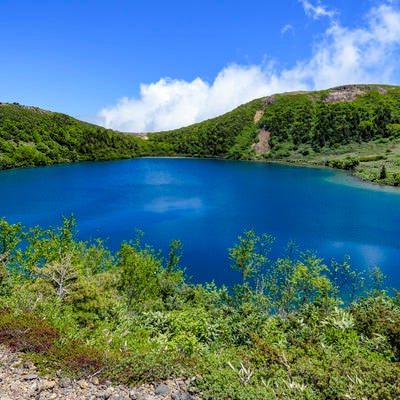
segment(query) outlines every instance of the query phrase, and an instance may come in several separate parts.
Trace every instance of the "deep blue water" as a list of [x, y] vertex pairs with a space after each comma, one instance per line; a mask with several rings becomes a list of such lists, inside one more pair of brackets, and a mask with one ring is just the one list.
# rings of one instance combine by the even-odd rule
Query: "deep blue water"
[[194, 282], [214, 281], [229, 284], [239, 279], [238, 273], [230, 270], [227, 248], [234, 246], [238, 235], [253, 227], [257, 233], [269, 233], [276, 237], [274, 255], [280, 255], [287, 241], [294, 240], [302, 250], [313, 249], [328, 262], [333, 257], [341, 261], [345, 254], [351, 255], [352, 265], [365, 269], [378, 264], [387, 276], [389, 285], [400, 288], [400, 190], [381, 188], [362, 183], [341, 172], [324, 169], [305, 168], [265, 163], [185, 159], [136, 159], [121, 161], [73, 164], [41, 168], [13, 170], [0, 172], [0, 214], [10, 222], [21, 222], [27, 226], [39, 225], [44, 227], [61, 225], [61, 217], [74, 213], [77, 220], [80, 239], [108, 238], [107, 246], [116, 251], [121, 241], [134, 238], [136, 229], [144, 230], [146, 242], [165, 251], [172, 239], [182, 240], [184, 247], [183, 265]]

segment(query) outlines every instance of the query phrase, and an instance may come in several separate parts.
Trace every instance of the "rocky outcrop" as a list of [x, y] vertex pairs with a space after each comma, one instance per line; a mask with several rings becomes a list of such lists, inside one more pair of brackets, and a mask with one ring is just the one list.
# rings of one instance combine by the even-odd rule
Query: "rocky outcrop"
[[73, 380], [59, 372], [55, 378], [42, 377], [32, 362], [24, 360], [22, 353], [14, 352], [0, 344], [0, 400], [21, 400], [25, 399], [46, 400], [160, 400], [199, 400], [196, 389], [193, 385], [193, 379], [186, 380], [181, 378], [171, 379], [161, 383], [154, 383], [131, 387], [120, 385], [113, 385], [109, 382], [102, 382], [95, 376], [85, 379]]
[[324, 101], [328, 103], [349, 102], [354, 101], [357, 97], [366, 93], [366, 89], [369, 89], [368, 86], [349, 85], [340, 86], [335, 88], [330, 89], [327, 97]]
[[252, 145], [252, 147], [255, 151], [257, 156], [258, 155], [262, 155], [270, 150], [269, 141], [270, 136], [270, 132], [262, 128], [258, 134], [258, 141]]

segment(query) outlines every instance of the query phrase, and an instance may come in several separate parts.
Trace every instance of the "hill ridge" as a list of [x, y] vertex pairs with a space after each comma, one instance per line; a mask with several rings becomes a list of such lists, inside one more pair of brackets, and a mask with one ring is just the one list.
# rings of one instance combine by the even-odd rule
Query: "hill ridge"
[[324, 90], [314, 91], [297, 91], [273, 94], [245, 103], [222, 115], [178, 129], [140, 134], [119, 132], [75, 119], [65, 114], [45, 110], [32, 106], [24, 106], [17, 103], [0, 103], [0, 169], [47, 165], [69, 162], [118, 159], [145, 156], [171, 156], [206, 157], [245, 160], [279, 161], [327, 166], [349, 170], [364, 180], [397, 186], [400, 182], [400, 86], [377, 84], [347, 84]]

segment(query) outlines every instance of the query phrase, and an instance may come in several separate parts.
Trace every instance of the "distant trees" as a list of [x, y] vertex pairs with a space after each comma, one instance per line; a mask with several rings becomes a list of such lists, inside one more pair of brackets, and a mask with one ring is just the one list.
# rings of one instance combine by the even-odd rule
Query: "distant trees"
[[140, 155], [159, 154], [165, 153], [166, 149], [165, 145], [158, 145], [131, 135], [122, 134], [114, 131], [80, 121], [63, 114], [44, 111], [39, 109], [26, 107], [15, 104], [2, 104], [0, 108], [0, 169], [48, 165], [66, 162], [73, 162], [83, 160], [104, 160], [136, 157]]
[[309, 94], [277, 95], [275, 102], [266, 108], [262, 117], [257, 125], [266, 129], [271, 133], [271, 144], [272, 156], [276, 153], [280, 156], [279, 150], [282, 143], [309, 144], [315, 151], [319, 151], [323, 148], [376, 139], [381, 137], [398, 136], [398, 126], [399, 122], [398, 107], [400, 100], [400, 88], [391, 88], [384, 94], [380, 94], [372, 88], [351, 102], [325, 102], [324, 92], [314, 92]]
[[152, 133], [148, 135], [150, 140], [156, 143], [165, 143], [171, 145], [171, 151], [177, 154], [196, 156], [208, 156], [234, 158], [248, 158], [251, 144], [255, 142], [257, 131], [254, 121], [254, 115], [257, 110], [261, 108], [261, 100], [255, 100], [221, 116], [182, 128], [171, 131]]

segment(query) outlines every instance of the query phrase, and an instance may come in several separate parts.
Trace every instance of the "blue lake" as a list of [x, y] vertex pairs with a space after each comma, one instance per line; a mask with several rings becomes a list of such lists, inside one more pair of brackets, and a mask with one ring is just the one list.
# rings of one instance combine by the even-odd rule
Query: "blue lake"
[[183, 265], [194, 283], [215, 280], [219, 284], [230, 284], [239, 280], [238, 273], [230, 270], [227, 250], [245, 230], [252, 228], [259, 234], [266, 232], [275, 236], [274, 255], [279, 256], [288, 241], [294, 240], [302, 250], [313, 249], [328, 262], [333, 257], [339, 261], [348, 253], [354, 266], [365, 269], [377, 264], [388, 277], [388, 286], [400, 288], [400, 190], [378, 187], [362, 183], [346, 174], [332, 170], [296, 167], [264, 163], [211, 160], [146, 158], [120, 161], [73, 164], [41, 168], [13, 170], [0, 172], [0, 214], [10, 222], [21, 222], [27, 226], [39, 225], [44, 228], [61, 224], [61, 215], [70, 216], [73, 212], [77, 220], [80, 239], [107, 238], [107, 247], [117, 250], [121, 241], [135, 238], [135, 228], [145, 232], [145, 242], [164, 250], [164, 255], [171, 240], [180, 239], [184, 246]]

